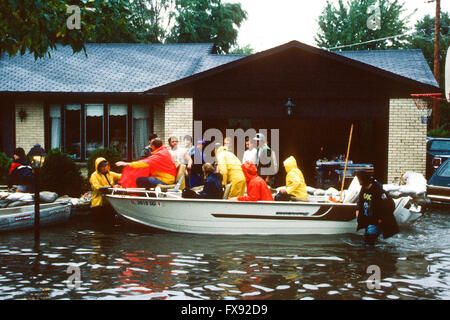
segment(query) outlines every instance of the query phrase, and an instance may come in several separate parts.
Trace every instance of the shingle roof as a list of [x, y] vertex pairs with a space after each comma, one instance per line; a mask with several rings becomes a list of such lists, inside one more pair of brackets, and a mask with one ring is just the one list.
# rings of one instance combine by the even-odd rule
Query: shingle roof
[[16, 56], [10, 57], [4, 54], [0, 59], [0, 91], [63, 92], [141, 92], [192, 75], [195, 70], [204, 57], [210, 55], [214, 44], [86, 44], [88, 57], [82, 52], [74, 54], [70, 46], [58, 46], [57, 50], [51, 52], [51, 58], [46, 57], [35, 61], [33, 55]]
[[[74, 54], [69, 46], [58, 46], [57, 50], [51, 52], [51, 58], [46, 57], [35, 61], [33, 55], [28, 54], [11, 57], [4, 55], [0, 57], [0, 92], [134, 92], [143, 92], [246, 57], [245, 55], [222, 55], [212, 54], [214, 44], [86, 44], [87, 58], [83, 52]], [[423, 83], [439, 87], [421, 51], [417, 50], [376, 50], [374, 51], [344, 51], [335, 53]]]
[[419, 49], [412, 49], [408, 50], [372, 50], [350, 51], [335, 51], [334, 53], [368, 64], [393, 73], [427, 84], [439, 87], [431, 71], [421, 50]]

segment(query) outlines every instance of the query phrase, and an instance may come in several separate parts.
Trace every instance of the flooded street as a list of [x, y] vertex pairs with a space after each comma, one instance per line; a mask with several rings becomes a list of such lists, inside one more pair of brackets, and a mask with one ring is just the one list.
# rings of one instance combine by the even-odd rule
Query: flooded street
[[[158, 232], [129, 223], [122, 223], [109, 227], [95, 225], [90, 217], [84, 215], [74, 216], [66, 225], [44, 228], [41, 232], [41, 243], [38, 251], [34, 247], [34, 231], [0, 234], [0, 299], [240, 299], [281, 299], [286, 300], [309, 299], [450, 299], [450, 213], [442, 211], [433, 211], [425, 216], [409, 229], [385, 241], [381, 241], [375, 248], [366, 248], [361, 245], [361, 238], [357, 235], [273, 236], [213, 236], [167, 233]], [[368, 266], [379, 268], [381, 280], [378, 287], [367, 281], [374, 273]]]

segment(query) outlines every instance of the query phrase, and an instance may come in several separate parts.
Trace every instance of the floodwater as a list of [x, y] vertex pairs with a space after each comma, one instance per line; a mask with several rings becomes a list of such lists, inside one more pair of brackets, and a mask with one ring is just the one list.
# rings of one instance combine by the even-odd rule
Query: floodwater
[[437, 210], [428, 213], [411, 227], [396, 236], [381, 242], [374, 248], [364, 248], [357, 234], [300, 236], [214, 236], [181, 234], [158, 232], [129, 222], [106, 226], [97, 225], [88, 215], [73, 216], [66, 225], [42, 228], [39, 248], [35, 248], [33, 231], [0, 234], [0, 299], [209, 299], [214, 300], [237, 299], [241, 300], [274, 299], [292, 300], [305, 299], [450, 299], [450, 212]]

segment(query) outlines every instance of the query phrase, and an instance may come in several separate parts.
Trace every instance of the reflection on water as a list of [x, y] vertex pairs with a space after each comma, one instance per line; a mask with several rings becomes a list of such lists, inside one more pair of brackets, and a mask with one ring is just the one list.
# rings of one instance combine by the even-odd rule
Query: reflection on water
[[[0, 234], [0, 299], [241, 299], [418, 299], [450, 299], [450, 239], [448, 231], [450, 226], [450, 214], [442, 212], [433, 212], [421, 219], [412, 227], [370, 249], [362, 246], [358, 235], [276, 236], [215, 236], [161, 233], [128, 223], [107, 227], [96, 226], [90, 218], [85, 216], [72, 217], [68, 224], [41, 230], [41, 246], [35, 251], [32, 231]], [[381, 274], [379, 288], [369, 289], [367, 281], [372, 274], [367, 272], [367, 268], [372, 265], [379, 266]], [[77, 286], [73, 286], [73, 272], [67, 272], [69, 266], [78, 267], [81, 279]]]

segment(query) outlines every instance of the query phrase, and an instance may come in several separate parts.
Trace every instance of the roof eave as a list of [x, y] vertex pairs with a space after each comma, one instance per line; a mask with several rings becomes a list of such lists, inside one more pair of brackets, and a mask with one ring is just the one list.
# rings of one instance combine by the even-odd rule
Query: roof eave
[[338, 62], [376, 74], [386, 78], [402, 82], [406, 85], [411, 86], [418, 87], [424, 90], [424, 92], [442, 92], [442, 90], [438, 87], [399, 75], [382, 69], [332, 52], [304, 44], [297, 41], [292, 41], [285, 44], [260, 52], [239, 59], [216, 67], [175, 81], [158, 87], [152, 88], [144, 92], [146, 94], [151, 94], [154, 92], [161, 92], [168, 93], [173, 88], [191, 83], [237, 67], [286, 50], [292, 48], [296, 48], [334, 60]]

